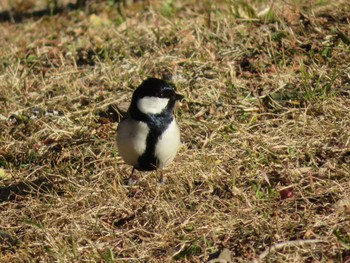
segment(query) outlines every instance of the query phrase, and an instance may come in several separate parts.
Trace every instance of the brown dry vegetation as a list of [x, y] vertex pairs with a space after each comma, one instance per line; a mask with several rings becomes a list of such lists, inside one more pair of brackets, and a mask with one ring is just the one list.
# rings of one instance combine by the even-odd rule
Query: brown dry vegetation
[[[350, 252], [350, 28], [348, 1], [219, 1], [170, 1], [142, 2], [126, 6], [91, 2], [82, 10], [63, 8], [56, 15], [27, 16], [19, 21], [2, 19], [0, 28], [0, 262], [167, 262], [172, 261], [205, 262], [213, 252], [228, 248], [235, 263], [260, 260], [268, 262], [349, 262]], [[186, 98], [176, 112], [182, 132], [183, 146], [175, 161], [164, 172], [168, 179], [167, 184], [160, 186], [158, 173], [143, 173], [140, 183], [131, 187], [125, 185], [124, 180], [132, 170], [119, 157], [114, 141], [120, 109], [125, 111], [133, 90], [147, 75], [171, 79]], [[32, 5], [21, 11], [26, 14], [39, 6]], [[5, 8], [7, 1], [2, 1], [0, 7]]]

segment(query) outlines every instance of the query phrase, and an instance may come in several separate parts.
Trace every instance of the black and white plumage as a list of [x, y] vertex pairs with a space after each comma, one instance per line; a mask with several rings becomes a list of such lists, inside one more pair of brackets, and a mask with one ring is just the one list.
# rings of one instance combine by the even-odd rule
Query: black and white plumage
[[123, 160], [128, 164], [133, 166], [133, 168], [142, 171], [150, 171], [167, 166], [175, 157], [181, 145], [179, 128], [173, 114], [174, 107], [177, 100], [181, 100], [183, 96], [176, 93], [173, 87], [165, 81], [155, 78], [148, 78], [134, 91], [128, 113], [128, 117], [120, 122], [117, 131], [117, 145], [119, 153]]

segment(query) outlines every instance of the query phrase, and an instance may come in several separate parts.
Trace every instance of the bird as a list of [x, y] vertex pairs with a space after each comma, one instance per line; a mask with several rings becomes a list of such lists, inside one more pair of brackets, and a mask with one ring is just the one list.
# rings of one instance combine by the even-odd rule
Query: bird
[[135, 169], [141, 171], [152, 171], [164, 168], [172, 162], [181, 146], [180, 131], [178, 124], [174, 116], [174, 110], [176, 102], [181, 100], [185, 97], [180, 94], [176, 93], [174, 85], [158, 78], [147, 78], [137, 87], [133, 93], [126, 117], [118, 124], [116, 141], [119, 154], [125, 163], [133, 167], [129, 180], [129, 184], [132, 184], [132, 176]]

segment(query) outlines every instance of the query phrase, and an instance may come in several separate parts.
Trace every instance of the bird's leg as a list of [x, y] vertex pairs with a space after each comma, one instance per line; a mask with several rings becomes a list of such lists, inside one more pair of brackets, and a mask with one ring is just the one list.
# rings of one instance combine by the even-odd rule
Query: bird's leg
[[167, 179], [163, 174], [163, 170], [159, 169], [156, 170], [160, 172], [160, 179], [159, 183], [162, 185], [166, 184], [167, 183]]
[[127, 183], [129, 186], [133, 186], [134, 185], [138, 182], [139, 178], [136, 176], [135, 178], [134, 174], [135, 168], [133, 167], [132, 171], [128, 179]]

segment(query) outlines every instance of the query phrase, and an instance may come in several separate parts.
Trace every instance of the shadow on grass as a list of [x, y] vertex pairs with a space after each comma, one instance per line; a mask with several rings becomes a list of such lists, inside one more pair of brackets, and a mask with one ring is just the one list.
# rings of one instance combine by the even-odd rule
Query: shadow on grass
[[[86, 7], [87, 5], [88, 0], [76, 0], [75, 4], [71, 3], [67, 4], [66, 6], [60, 7], [57, 6], [57, 0], [56, 1], [54, 0], [54, 6], [56, 6], [52, 8], [48, 7], [40, 10], [29, 12], [14, 12], [11, 10], [7, 10], [0, 12], [0, 22], [6, 22], [19, 23], [23, 22], [23, 20], [32, 18], [33, 19], [39, 19], [44, 16], [47, 16], [59, 14], [73, 10], [81, 9]], [[126, 6], [126, 0], [114, 0], [113, 2], [114, 4], [121, 3]]]
[[70, 3], [65, 6], [61, 7], [51, 8], [48, 7], [37, 11], [18, 13], [20, 12], [14, 12], [10, 10], [7, 10], [0, 12], [0, 22], [6, 22], [19, 23], [23, 22], [23, 20], [32, 18], [33, 19], [39, 19], [44, 16], [59, 14], [67, 11], [74, 10], [81, 8], [83, 8], [86, 4], [86, 0], [77, 0], [75, 4]]
[[6, 10], [2, 12], [0, 12], [0, 22], [6, 22], [19, 23], [23, 22], [23, 20], [31, 18], [36, 19], [38, 19], [44, 16], [54, 15], [62, 13], [66, 11], [77, 9], [80, 7], [75, 4], [69, 4], [66, 6], [57, 8], [54, 10], [50, 8], [46, 8], [39, 10], [31, 12], [19, 13], [13, 12], [9, 10]]
[[117, 122], [118, 123], [123, 119], [127, 117], [128, 113], [125, 111], [121, 109], [115, 104], [111, 104], [106, 107], [106, 108], [102, 110], [97, 113], [100, 118], [105, 119], [109, 119], [113, 122]]
[[54, 191], [60, 195], [64, 193], [62, 191], [58, 191], [56, 186], [57, 182], [55, 183], [46, 177], [41, 177], [35, 180], [27, 182], [20, 182], [18, 183], [0, 187], [0, 203], [7, 201], [12, 201], [19, 197], [22, 197], [30, 195], [33, 196], [37, 196], [44, 193], [48, 193]]

